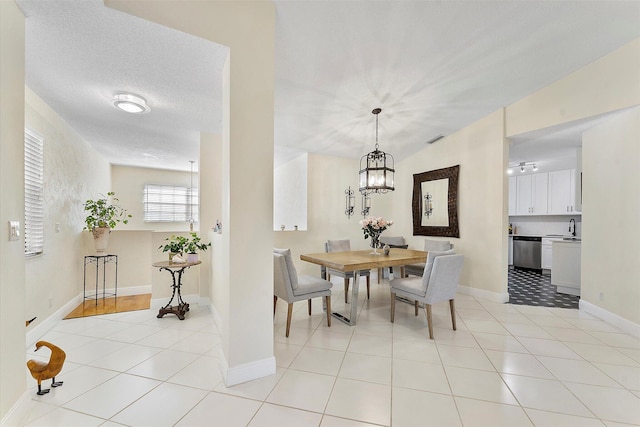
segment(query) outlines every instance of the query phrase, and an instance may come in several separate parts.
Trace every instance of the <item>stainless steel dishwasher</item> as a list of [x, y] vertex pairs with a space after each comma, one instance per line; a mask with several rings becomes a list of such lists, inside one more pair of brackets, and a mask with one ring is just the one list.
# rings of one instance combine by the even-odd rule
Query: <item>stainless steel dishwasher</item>
[[541, 237], [529, 236], [513, 236], [513, 262], [514, 268], [541, 270], [542, 269], [541, 262], [541, 252], [542, 248]]

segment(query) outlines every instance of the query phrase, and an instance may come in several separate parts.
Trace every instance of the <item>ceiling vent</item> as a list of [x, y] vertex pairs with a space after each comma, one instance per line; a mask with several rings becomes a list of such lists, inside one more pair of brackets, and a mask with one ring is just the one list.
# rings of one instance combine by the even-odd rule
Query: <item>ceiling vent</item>
[[431, 139], [426, 142], [428, 144], [432, 144], [441, 139], [444, 138], [444, 135], [441, 134]]

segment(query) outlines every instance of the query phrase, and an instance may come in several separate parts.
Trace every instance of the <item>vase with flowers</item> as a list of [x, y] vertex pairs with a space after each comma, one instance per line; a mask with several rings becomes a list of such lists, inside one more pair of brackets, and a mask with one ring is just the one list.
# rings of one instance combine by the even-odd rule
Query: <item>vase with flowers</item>
[[371, 238], [370, 246], [373, 248], [373, 252], [370, 254], [377, 255], [381, 254], [376, 250], [382, 247], [379, 239], [381, 233], [393, 224], [393, 221], [389, 220], [379, 217], [369, 217], [360, 221], [359, 222], [362, 228], [365, 239]]

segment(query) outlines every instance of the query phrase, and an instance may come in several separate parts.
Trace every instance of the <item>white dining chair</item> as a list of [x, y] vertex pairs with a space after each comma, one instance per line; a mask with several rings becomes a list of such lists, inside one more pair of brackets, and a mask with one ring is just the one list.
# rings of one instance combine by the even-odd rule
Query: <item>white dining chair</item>
[[391, 306], [390, 321], [394, 323], [396, 295], [414, 301], [415, 315], [418, 316], [418, 306], [420, 302], [424, 304], [430, 339], [433, 339], [433, 331], [431, 305], [440, 302], [449, 300], [453, 330], [456, 330], [455, 306], [454, 299], [462, 269], [464, 259], [463, 255], [447, 254], [443, 252], [433, 251], [429, 252], [422, 277], [410, 277], [391, 280]]
[[[428, 252], [433, 251], [452, 251], [449, 253], [454, 253], [453, 248], [453, 244], [448, 241], [444, 241], [425, 239], [424, 244], [424, 251]], [[408, 276], [409, 275], [422, 276], [424, 271], [425, 263], [415, 263], [417, 264], [404, 265], [404, 274], [402, 277]]]
[[286, 327], [286, 337], [289, 337], [293, 305], [297, 301], [308, 300], [308, 312], [311, 316], [311, 299], [318, 297], [325, 297], [327, 314], [327, 326], [331, 327], [331, 289], [333, 285], [330, 281], [316, 277], [307, 275], [298, 275], [295, 268], [291, 254], [290, 249], [274, 249], [274, 317], [276, 312], [276, 306], [278, 298], [285, 300], [288, 304], [288, 309]]

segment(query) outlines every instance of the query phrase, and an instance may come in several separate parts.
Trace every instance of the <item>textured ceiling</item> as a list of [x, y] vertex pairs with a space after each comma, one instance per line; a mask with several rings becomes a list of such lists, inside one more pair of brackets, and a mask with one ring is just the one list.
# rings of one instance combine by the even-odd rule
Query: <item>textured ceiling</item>
[[[508, 1], [276, 1], [276, 43], [275, 138], [277, 158], [284, 159], [305, 151], [358, 158], [374, 147], [375, 119], [370, 110], [380, 106], [380, 148], [401, 159], [423, 148], [426, 141], [440, 134], [447, 135], [590, 63], [640, 35], [640, 1], [554, 1], [538, 2]], [[27, 84], [112, 163], [188, 170], [188, 160], [197, 158], [199, 131], [220, 132], [220, 72], [227, 48], [107, 8], [98, 0], [54, 1], [18, 0], [27, 17]], [[108, 103], [114, 93], [125, 89], [145, 97], [153, 110], [145, 116], [134, 116], [117, 111]]]

